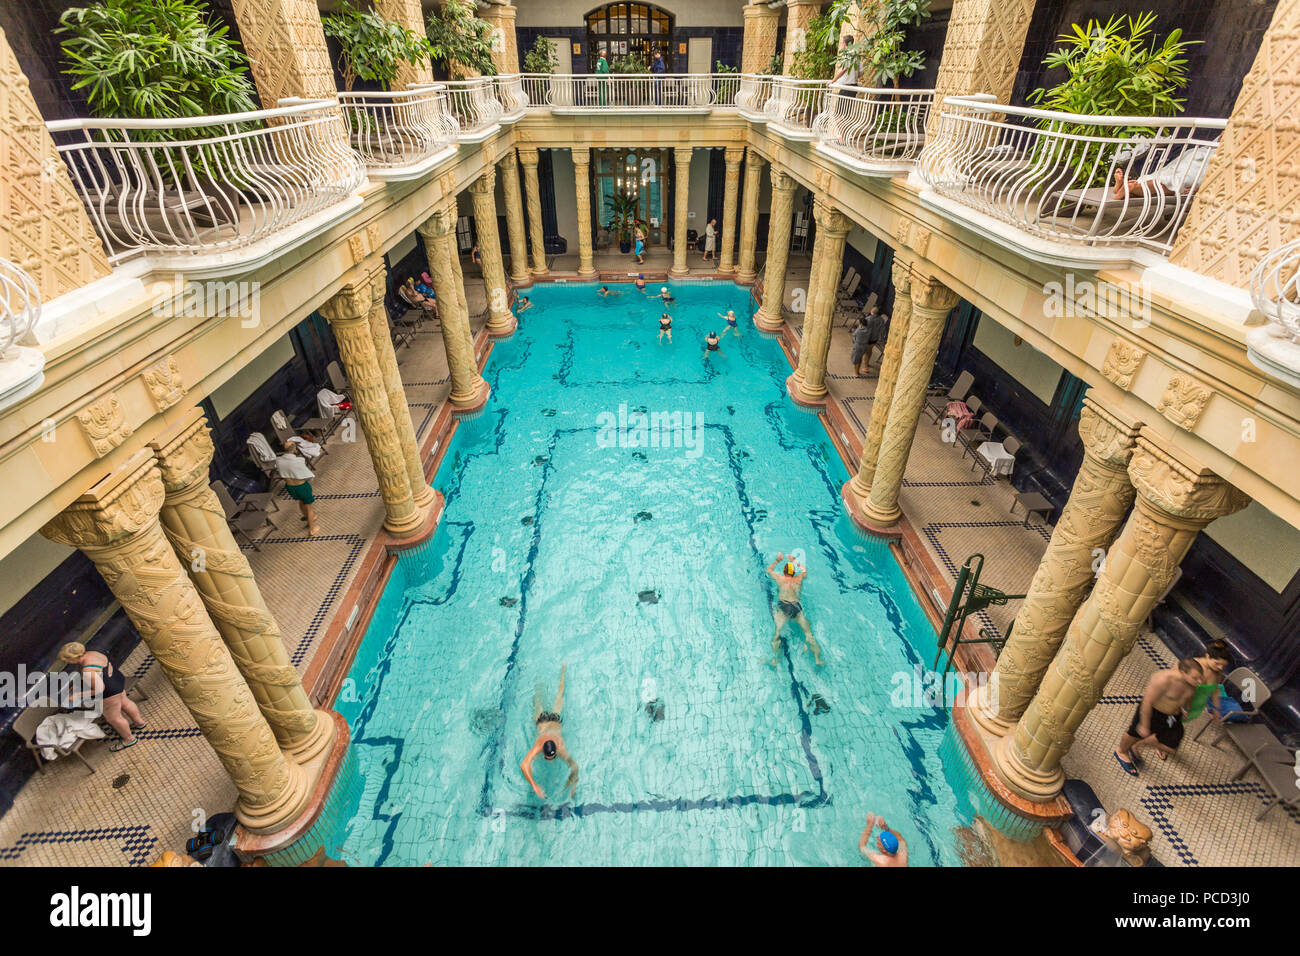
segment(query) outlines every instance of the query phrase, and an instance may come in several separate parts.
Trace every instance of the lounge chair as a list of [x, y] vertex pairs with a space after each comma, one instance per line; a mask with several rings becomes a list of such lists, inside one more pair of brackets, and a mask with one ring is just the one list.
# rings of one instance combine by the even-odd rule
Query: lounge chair
[[[12, 725], [14, 731], [23, 741], [25, 746], [32, 754], [41, 773], [45, 773], [45, 762], [35, 741], [37, 728], [46, 717], [62, 712], [63, 708], [48, 706], [28, 706], [15, 719]], [[80, 751], [82, 746], [86, 742], [86, 738], [79, 738], [68, 750], [65, 755], [75, 756], [92, 774], [97, 771]]]
[[[1198, 740], [1209, 725], [1214, 724], [1219, 734], [1211, 745], [1216, 747], [1224, 737], [1230, 738], [1246, 759], [1231, 779], [1240, 780], [1253, 765], [1274, 797], [1257, 816], [1258, 821], [1279, 804], [1294, 807], [1300, 805], [1300, 791], [1296, 775], [1297, 747], [1283, 744], [1263, 722], [1234, 723], [1217, 721], [1207, 715], [1205, 722], [1192, 739]], [[1242, 704], [1250, 707], [1249, 713], [1256, 715], [1271, 696], [1271, 690], [1255, 672], [1244, 666], [1235, 669], [1226, 676], [1225, 683], [1240, 688], [1250, 688], [1253, 701]]]
[[212, 481], [211, 486], [219, 501], [227, 518], [250, 511], [278, 511], [277, 492], [275, 488], [278, 478], [273, 482], [272, 491], [246, 494], [236, 502], [223, 481]]
[[941, 388], [932, 388], [927, 390], [926, 411], [931, 417], [933, 421], [937, 423], [949, 401], [965, 401], [970, 393], [974, 381], [973, 374], [968, 371], [963, 371], [957, 378], [952, 386], [946, 392]]
[[327, 373], [332, 389], [337, 392], [347, 395], [349, 387], [346, 377], [337, 361], [331, 361], [327, 366]]
[[278, 470], [276, 464], [276, 454], [265, 437], [259, 431], [250, 434], [246, 440], [246, 445], [249, 451], [250, 457], [260, 470], [273, 481], [278, 479]]
[[957, 436], [963, 458], [968, 454], [978, 459], [977, 447], [985, 442], [993, 440], [994, 435], [1000, 424], [998, 417], [991, 412], [985, 412], [973, 426], [959, 430]]

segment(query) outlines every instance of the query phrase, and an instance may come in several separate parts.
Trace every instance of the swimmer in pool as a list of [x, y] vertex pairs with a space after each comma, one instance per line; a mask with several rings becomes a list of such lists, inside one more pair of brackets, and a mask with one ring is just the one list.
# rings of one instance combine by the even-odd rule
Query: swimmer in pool
[[661, 343], [666, 335], [669, 344], [672, 344], [672, 318], [667, 312], [663, 312], [659, 321], [659, 332], [657, 340]]
[[[823, 665], [819, 647], [811, 632], [810, 624], [803, 611], [800, 598], [802, 586], [807, 569], [798, 568], [791, 557], [779, 553], [777, 558], [767, 569], [768, 575], [777, 582], [778, 590], [777, 605], [774, 609], [775, 631], [773, 642], [773, 656], [769, 663], [775, 668], [780, 647], [782, 629], [788, 621], [795, 621], [804, 632], [808, 646], [813, 654], [815, 665]], [[775, 568], [784, 561], [783, 569], [779, 573]]]
[[634, 284], [636, 289], [644, 293], [646, 289], [646, 284], [644, 274], [638, 274]]
[[617, 291], [609, 289], [607, 285], [602, 285], [596, 292], [603, 297], [611, 296], [617, 296], [623, 294], [622, 290]]
[[[906, 841], [896, 832], [889, 828], [883, 818], [878, 818], [875, 813], [869, 813], [866, 819], [865, 828], [859, 840], [859, 849], [861, 854], [879, 867], [908, 867], [908, 854]], [[877, 848], [874, 852], [870, 847], [870, 836], [878, 825], [880, 831], [877, 837]]]
[[710, 331], [706, 337], [705, 348], [702, 357], [707, 358], [712, 353], [716, 353], [721, 356], [726, 357], [724, 352], [720, 349], [720, 338], [716, 332]]
[[527, 296], [519, 295], [516, 297], [515, 310], [516, 314], [517, 314], [530, 308], [534, 305]]
[[662, 287], [659, 293], [649, 297], [660, 299], [665, 302], [670, 302], [674, 301], [674, 298], [667, 287]]
[[550, 710], [546, 710], [543, 700], [542, 688], [538, 685], [534, 697], [534, 711], [537, 737], [535, 743], [520, 763], [521, 771], [539, 799], [546, 800], [547, 794], [534, 779], [532, 765], [539, 752], [549, 761], [559, 758], [569, 765], [571, 772], [564, 786], [572, 797], [578, 782], [579, 766], [567, 750], [562, 733], [562, 714], [567, 663], [562, 668], [558, 691]]
[[718, 313], [719, 317], [725, 319], [726, 327], [721, 334], [724, 336], [730, 331], [736, 338], [739, 338], [739, 334], [737, 322], [737, 318], [733, 310], [729, 310], [725, 315]]

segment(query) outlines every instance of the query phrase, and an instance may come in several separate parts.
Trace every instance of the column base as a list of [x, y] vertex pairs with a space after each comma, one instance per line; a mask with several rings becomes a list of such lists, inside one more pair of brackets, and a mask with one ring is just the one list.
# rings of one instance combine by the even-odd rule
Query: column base
[[410, 517], [396, 524], [392, 523], [390, 518], [386, 517], [383, 526], [384, 532], [395, 539], [406, 539], [418, 531], [424, 520], [424, 512], [417, 506]]
[[499, 319], [495, 317], [490, 317], [485, 327], [490, 337], [496, 339], [507, 338], [513, 335], [517, 328], [517, 317], [511, 312], [507, 312]]
[[236, 814], [240, 822], [233, 844], [238, 855], [246, 861], [285, 849], [308, 832], [324, 808], [350, 743], [350, 731], [344, 718], [335, 711], [326, 711], [333, 727], [332, 746], [319, 754], [310, 762], [297, 767], [309, 784], [304, 789], [304, 803], [274, 831], [258, 830], [248, 825], [237, 809]]
[[526, 273], [522, 275], [510, 275], [509, 280], [512, 286], [516, 289], [525, 289], [532, 286], [533, 282], [531, 273]]
[[303, 813], [311, 798], [313, 779], [308, 766], [286, 759], [289, 775], [289, 783], [285, 790], [273, 804], [254, 808], [247, 807], [241, 800], [237, 802], [234, 811], [239, 824], [251, 833], [268, 834], [279, 832], [288, 827]]
[[806, 389], [796, 372], [791, 374], [786, 381], [786, 391], [795, 403], [810, 410], [817, 411], [824, 410], [828, 400], [828, 394], [824, 387], [820, 395]]
[[550, 274], [550, 270], [545, 265], [539, 268], [537, 267], [530, 268], [530, 273], [534, 278], [546, 276]]
[[678, 269], [675, 265], [667, 271], [667, 275], [671, 278], [683, 278], [688, 276], [690, 272], [689, 267], [685, 267]]
[[436, 531], [445, 507], [445, 498], [440, 492], [430, 489], [433, 493], [432, 503], [424, 512], [421, 524], [415, 533], [400, 539], [387, 540], [383, 543], [390, 554], [412, 549], [428, 541]]
[[1007, 788], [1025, 799], [1038, 803], [1045, 803], [1058, 797], [1064, 785], [1064, 772], [1059, 766], [1051, 771], [1040, 771], [1024, 766], [1015, 754], [1012, 736], [1004, 736], [991, 748], [992, 765], [998, 777]]
[[875, 519], [868, 512], [868, 500], [865, 495], [859, 497], [851, 480], [842, 486], [841, 497], [851, 521], [861, 531], [874, 537], [888, 539], [902, 539], [903, 531], [898, 519], [901, 518], [901, 514], [891, 522], [886, 522]]
[[417, 506], [422, 512], [426, 512], [429, 508], [437, 500], [437, 493], [426, 481], [422, 481], [417, 487], [413, 489], [413, 497]]
[[734, 275], [734, 280], [738, 285], [747, 286], [751, 286], [756, 282], [757, 276], [757, 272], [742, 272], [738, 268]]
[[584, 268], [580, 263], [577, 274], [580, 278], [587, 279], [593, 279], [599, 276], [599, 271], [595, 268], [593, 264]]
[[283, 748], [286, 755], [299, 764], [308, 764], [315, 760], [330, 749], [335, 739], [336, 729], [330, 712], [321, 710], [314, 711], [316, 722], [311, 732], [303, 741], [291, 748]]
[[998, 715], [996, 709], [989, 703], [989, 691], [992, 684], [986, 684], [980, 687], [974, 700], [968, 707], [969, 716], [982, 732], [992, 737], [1001, 738], [1009, 736], [1016, 726], [1017, 720], [1009, 720]]
[[480, 377], [478, 390], [473, 396], [461, 397], [453, 395], [449, 397], [453, 413], [459, 416], [471, 415], [481, 411], [485, 407], [491, 392], [490, 386]]
[[756, 327], [761, 331], [771, 333], [779, 333], [785, 323], [783, 316], [779, 315], [775, 317], [760, 309], [754, 316], [753, 320]]

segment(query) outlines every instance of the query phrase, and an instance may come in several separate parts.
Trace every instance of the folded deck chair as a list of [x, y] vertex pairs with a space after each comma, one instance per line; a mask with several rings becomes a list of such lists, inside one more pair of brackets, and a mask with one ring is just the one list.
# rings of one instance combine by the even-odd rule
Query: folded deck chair
[[346, 395], [348, 391], [348, 383], [342, 369], [337, 361], [331, 361], [327, 367], [327, 374], [329, 378], [331, 386], [335, 391]]

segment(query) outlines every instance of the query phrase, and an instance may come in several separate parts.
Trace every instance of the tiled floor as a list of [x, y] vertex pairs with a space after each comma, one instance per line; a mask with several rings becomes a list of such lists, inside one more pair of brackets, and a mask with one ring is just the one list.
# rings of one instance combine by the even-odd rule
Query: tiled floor
[[[201, 817], [228, 809], [236, 799], [232, 785], [151, 657], [140, 647], [125, 664], [151, 696], [141, 707], [150, 722], [139, 746], [119, 755], [93, 743], [85, 748], [98, 773], [90, 776], [77, 761], [57, 760], [45, 775], [35, 775], [0, 822], [0, 865], [110, 865], [147, 863], [166, 849], [180, 849]], [[1153, 828], [1155, 856], [1168, 865], [1255, 865], [1300, 863], [1300, 828], [1281, 808], [1255, 824], [1265, 792], [1256, 778], [1230, 783], [1237, 757], [1230, 743], [1221, 752], [1207, 745], [1214, 732], [1193, 743], [1194, 725], [1178, 756], [1164, 765], [1150, 758], [1139, 781], [1122, 775], [1110, 754], [1150, 673], [1173, 655], [1151, 635], [1122, 664], [1100, 704], [1086, 720], [1065, 766], [1070, 775], [1087, 779], [1109, 810], [1126, 806]], [[315, 481], [322, 535], [307, 539], [291, 501], [271, 516], [277, 528], [249, 558], [269, 605], [274, 609], [296, 665], [303, 669], [383, 516], [364, 444], [335, 441]], [[924, 419], [914, 444], [900, 501], [935, 561], [951, 573], [973, 551], [987, 556], [982, 581], [1013, 594], [1026, 590], [1051, 530], [1023, 525], [1023, 515], [1009, 515], [1013, 491], [1007, 482], [980, 478], [956, 448], [941, 441], [938, 428]], [[428, 325], [397, 355], [419, 434], [425, 435], [448, 391], [445, 357], [437, 327]], [[841, 320], [833, 333], [827, 385], [860, 435], [868, 423], [876, 379], [853, 377], [848, 333]], [[787, 307], [807, 281], [808, 257], [793, 257], [786, 292]], [[1005, 632], [1019, 605], [991, 608], [984, 622]], [[625, 272], [626, 258], [615, 253], [598, 255], [598, 269]], [[481, 283], [466, 282], [472, 311], [485, 308]], [[645, 270], [665, 269], [672, 259], [664, 250], [651, 252]], [[553, 259], [552, 270], [576, 270], [576, 256]], [[797, 330], [803, 316], [787, 316]]]

